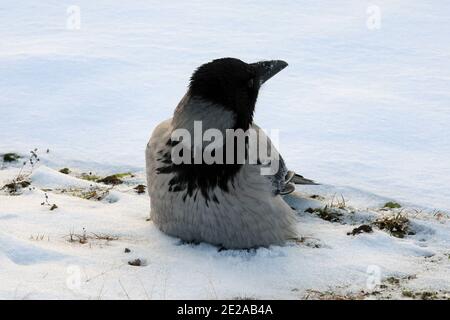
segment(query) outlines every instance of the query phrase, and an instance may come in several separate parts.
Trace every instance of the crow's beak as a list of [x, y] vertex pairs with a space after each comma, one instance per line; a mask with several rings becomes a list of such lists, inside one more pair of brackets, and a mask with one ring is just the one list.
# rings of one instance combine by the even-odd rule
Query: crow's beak
[[267, 81], [269, 79], [289, 65], [284, 61], [280, 60], [273, 60], [271, 61], [263, 61], [251, 64], [255, 69], [259, 78], [259, 84], [261, 85]]

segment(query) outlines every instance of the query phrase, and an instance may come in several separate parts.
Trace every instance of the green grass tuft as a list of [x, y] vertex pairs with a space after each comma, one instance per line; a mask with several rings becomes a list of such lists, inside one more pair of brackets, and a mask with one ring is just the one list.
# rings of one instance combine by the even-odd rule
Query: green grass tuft
[[19, 155], [15, 153], [7, 153], [3, 155], [3, 161], [6, 162], [15, 162], [19, 160], [21, 158], [20, 155]]
[[64, 169], [60, 169], [59, 172], [65, 174], [69, 174], [71, 172], [69, 168], [62, 168]]
[[101, 179], [101, 177], [93, 174], [92, 173], [86, 174], [88, 173], [82, 173], [80, 177], [80, 178], [84, 180], [96, 182], [97, 180]]
[[404, 290], [403, 292], [402, 290], [402, 294], [404, 297], [413, 298], [415, 297], [415, 295], [412, 291], [408, 290]]
[[393, 236], [399, 238], [403, 238], [407, 235], [412, 235], [415, 233], [412, 231], [410, 231], [410, 222], [406, 215], [399, 213], [397, 214], [388, 216], [384, 216], [377, 219], [373, 224], [377, 226], [381, 230], [386, 230]]
[[385, 203], [384, 207], [382, 208], [387, 208], [394, 209], [403, 207], [399, 204], [400, 203], [390, 201], [390, 202]]
[[332, 222], [339, 222], [341, 221], [342, 213], [335, 209], [327, 205], [325, 207], [321, 208], [309, 208], [305, 210], [305, 212], [312, 213], [314, 213], [319, 217], [324, 220]]

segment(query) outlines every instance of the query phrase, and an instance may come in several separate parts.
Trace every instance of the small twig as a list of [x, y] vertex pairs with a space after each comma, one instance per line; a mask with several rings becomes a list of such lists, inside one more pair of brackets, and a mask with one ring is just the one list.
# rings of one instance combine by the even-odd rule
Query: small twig
[[130, 300], [130, 297], [124, 287], [120, 279], [118, 279], [118, 281], [122, 289], [126, 295], [127, 299]]
[[137, 277], [137, 278], [141, 285], [143, 289], [146, 296], [147, 300], [151, 300], [146, 289], [144, 285], [139, 277]]

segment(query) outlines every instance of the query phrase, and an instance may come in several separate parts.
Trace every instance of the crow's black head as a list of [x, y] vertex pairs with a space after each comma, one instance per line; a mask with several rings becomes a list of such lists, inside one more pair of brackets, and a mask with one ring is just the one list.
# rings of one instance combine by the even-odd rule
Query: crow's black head
[[265, 61], [249, 64], [234, 58], [221, 58], [205, 64], [199, 67], [192, 75], [190, 85], [190, 91], [191, 95], [219, 104], [232, 111], [236, 114], [236, 124], [235, 129], [240, 128], [246, 130], [248, 129], [253, 120], [253, 114], [259, 90], [262, 84], [267, 80], [286, 67], [287, 63], [281, 60]]

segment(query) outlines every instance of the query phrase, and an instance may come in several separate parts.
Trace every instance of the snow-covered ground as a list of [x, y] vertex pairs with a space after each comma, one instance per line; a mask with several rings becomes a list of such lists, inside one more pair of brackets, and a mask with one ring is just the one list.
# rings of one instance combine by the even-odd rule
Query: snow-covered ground
[[[208, 1], [126, 1], [40, 1], [4, 0], [0, 6], [0, 154], [14, 151], [26, 157], [29, 151], [37, 147], [41, 160], [29, 177], [32, 184], [14, 197], [4, 190], [0, 196], [0, 298], [234, 298], [323, 298], [335, 294], [366, 298], [399, 297], [437, 291], [440, 298], [450, 291], [450, 230], [447, 212], [450, 208], [450, 81], [449, 2], [391, 1], [287, 1], [230, 1], [223, 3]], [[265, 85], [257, 102], [256, 121], [263, 128], [281, 130], [280, 149], [290, 168], [324, 185], [297, 188], [297, 194], [288, 199], [299, 212], [298, 229], [304, 241], [250, 252], [225, 251], [206, 245], [192, 246], [161, 234], [148, 220], [149, 202], [146, 194], [137, 194], [133, 188], [144, 181], [144, 147], [155, 124], [169, 117], [184, 92], [191, 72], [200, 64], [225, 55], [245, 60], [284, 59], [290, 66]], [[410, 218], [410, 230], [416, 234], [400, 239], [372, 225], [374, 232], [348, 236], [354, 228], [400, 212]], [[131, 171], [135, 177], [126, 176], [125, 183], [105, 192], [105, 185], [79, 179], [87, 171], [100, 176]], [[333, 202], [333, 210], [342, 213], [337, 222], [327, 221], [303, 209], [322, 207]], [[20, 165], [0, 162], [0, 187], [18, 175]], [[81, 29], [66, 28], [75, 11], [67, 10], [71, 4], [80, 8]], [[93, 190], [106, 193], [100, 201], [83, 199]], [[381, 12], [379, 28], [367, 22], [378, 8]], [[387, 201], [400, 202], [402, 209], [381, 210]], [[127, 262], [140, 258], [143, 266], [130, 266]], [[70, 176], [57, 172], [64, 167], [71, 168]], [[47, 192], [49, 205], [41, 205]], [[50, 210], [54, 202], [59, 208]]]

